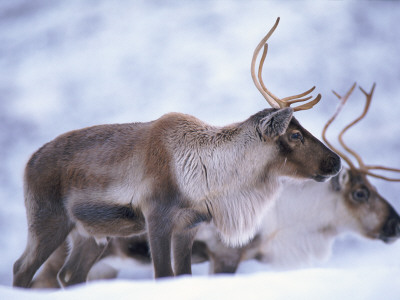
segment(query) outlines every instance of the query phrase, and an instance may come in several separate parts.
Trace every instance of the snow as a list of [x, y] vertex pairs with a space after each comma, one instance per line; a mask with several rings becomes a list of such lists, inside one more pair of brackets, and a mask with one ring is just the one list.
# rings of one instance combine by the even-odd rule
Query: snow
[[[349, 236], [339, 239], [335, 244], [332, 258], [328, 263], [306, 269], [277, 271], [253, 261], [245, 262], [235, 276], [206, 277], [207, 266], [202, 265], [193, 278], [180, 278], [155, 282], [150, 277], [151, 272], [139, 270], [137, 276], [144, 275], [144, 280], [129, 280], [130, 273], [116, 281], [94, 283], [58, 292], [25, 291], [11, 288], [13, 263], [23, 251], [26, 241], [26, 219], [22, 191], [22, 176], [24, 165], [31, 154], [46, 142], [66, 131], [96, 124], [153, 120], [170, 111], [189, 113], [212, 124], [221, 125], [242, 120], [267, 106], [250, 79], [249, 64], [254, 47], [280, 15], [281, 21], [270, 41], [264, 76], [268, 86], [279, 96], [294, 94], [316, 85], [324, 99], [312, 111], [295, 113], [300, 122], [316, 136], [320, 136], [322, 126], [333, 111], [337, 101], [331, 92], [332, 88], [343, 95], [355, 81], [368, 91], [375, 81], [377, 86], [370, 111], [366, 119], [344, 136], [350, 146], [360, 152], [367, 163], [399, 167], [400, 128], [398, 99], [400, 94], [400, 31], [398, 24], [400, 4], [395, 1], [320, 1], [275, 2], [271, 1], [131, 1], [127, 2], [95, 1], [3, 0], [0, 4], [0, 225], [2, 232], [0, 239], [0, 299], [94, 297], [99, 298], [158, 298], [168, 296], [185, 299], [242, 298], [261, 299], [332, 299], [395, 299], [400, 289], [400, 241], [390, 245]], [[358, 114], [364, 100], [360, 91], [356, 91], [341, 115], [327, 134], [333, 140], [341, 126]], [[400, 212], [398, 184], [371, 179], [382, 195]]]
[[398, 299], [392, 293], [400, 292], [400, 287], [397, 281], [387, 279], [399, 272], [397, 272], [389, 268], [374, 268], [354, 269], [344, 272], [339, 269], [313, 269], [298, 271], [291, 271], [276, 273], [256, 273], [230, 277], [223, 276], [213, 277], [183, 277], [172, 280], [168, 279], [155, 282], [145, 281], [133, 281], [122, 280], [111, 282], [101, 281], [90, 284], [85, 287], [76, 287], [60, 292], [27, 292], [23, 290], [12, 290], [8, 287], [1, 290], [6, 299], [17, 299], [16, 297], [35, 299], [124, 299], [236, 299], [352, 299]]

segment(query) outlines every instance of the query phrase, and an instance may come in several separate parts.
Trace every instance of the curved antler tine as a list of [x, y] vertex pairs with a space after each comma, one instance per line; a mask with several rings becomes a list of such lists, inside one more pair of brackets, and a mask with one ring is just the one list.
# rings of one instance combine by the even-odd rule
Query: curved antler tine
[[310, 97], [295, 99], [287, 101], [284, 102], [288, 104], [289, 107], [292, 104], [300, 102], [303, 102], [308, 100], [312, 98], [312, 96], [308, 96]]
[[322, 134], [322, 138], [324, 141], [328, 146], [330, 148], [334, 151], [345, 160], [351, 169], [355, 169], [355, 166], [347, 156], [336, 148], [332, 146], [332, 144], [328, 141], [326, 137], [326, 133], [327, 129], [330, 125], [335, 119], [340, 112], [347, 101], [349, 97], [353, 91], [356, 85], [356, 83], [354, 83], [350, 89], [345, 95], [344, 97], [339, 96], [334, 90], [333, 93], [339, 98], [340, 102], [335, 112], [332, 117], [328, 120], [323, 129]]
[[381, 166], [376, 166], [370, 165], [372, 166], [366, 166], [366, 169], [369, 170], [383, 170], [393, 172], [400, 172], [400, 169], [394, 168], [385, 167]]
[[267, 34], [259, 43], [256, 48], [254, 52], [255, 56], [257, 57], [259, 52], [261, 49], [266, 43], [277, 27], [279, 23], [280, 19], [280, 17], [278, 17], [275, 23], [268, 33]]
[[[307, 95], [311, 93], [315, 88], [315, 86], [312, 87], [312, 88], [300, 94], [286, 97], [282, 99], [281, 100], [281, 101], [285, 101], [287, 102], [293, 99], [298, 99]], [[310, 98], [312, 98], [311, 96]]]
[[281, 100], [271, 92], [267, 89], [263, 81], [262, 76], [262, 71], [264, 63], [268, 50], [268, 46], [267, 42], [264, 46], [264, 50], [261, 58], [258, 70], [258, 79], [261, 86], [265, 93], [276, 102], [279, 106], [280, 107], [282, 107], [280, 102]]
[[[320, 101], [322, 97], [321, 94], [318, 94], [315, 98], [315, 99], [309, 102], [299, 106], [293, 108], [294, 112], [302, 110], [306, 110], [310, 109], [314, 106]], [[305, 100], [306, 100], [312, 97], [307, 97], [309, 98], [305, 98]]]
[[360, 168], [366, 168], [366, 167], [361, 158], [355, 151], [351, 149], [345, 144], [343, 140], [343, 136], [346, 131], [357, 123], [364, 118], [367, 113], [369, 109], [375, 87], [375, 83], [374, 83], [370, 92], [371, 93], [366, 93], [360, 86], [360, 90], [365, 94], [366, 98], [366, 102], [362, 114], [352, 122], [345, 127], [340, 133], [338, 138], [340, 143], [344, 149], [355, 157], [358, 163]]
[[251, 74], [253, 81], [257, 88], [267, 101], [273, 108], [280, 108], [280, 105], [270, 96], [265, 88], [265, 85], [264, 87], [257, 81], [257, 77], [255, 73], [255, 66], [258, 55], [262, 47], [264, 47], [263, 57], [261, 60], [262, 64], [263, 63], [267, 54], [268, 46], [266, 43], [269, 38], [273, 33], [278, 25], [280, 18], [278, 17], [274, 25], [267, 34], [260, 42], [257, 46], [254, 52], [251, 63]]
[[381, 179], [389, 181], [400, 182], [400, 178], [391, 178], [381, 175], [370, 172], [369, 170], [380, 170], [392, 172], [400, 172], [400, 169], [394, 168], [385, 167], [381, 166], [366, 166], [364, 170], [365, 170], [364, 173], [366, 173], [368, 175]]
[[[332, 91], [332, 92], [336, 97], [340, 99], [341, 97], [338, 93], [333, 90]], [[355, 85], [355, 84], [354, 83], [354, 85]], [[354, 89], [354, 88], [353, 87], [353, 89]]]
[[370, 93], [368, 93], [361, 87], [358, 88], [363, 92], [365, 96], [370, 98], [369, 102], [371, 102], [372, 96], [374, 92], [376, 85], [376, 83], [373, 83], [373, 85], [371, 89]]
[[364, 169], [361, 169], [361, 171], [365, 174], [376, 178], [381, 179], [388, 181], [395, 182], [400, 182], [400, 178], [391, 178], [381, 175], [373, 173]]

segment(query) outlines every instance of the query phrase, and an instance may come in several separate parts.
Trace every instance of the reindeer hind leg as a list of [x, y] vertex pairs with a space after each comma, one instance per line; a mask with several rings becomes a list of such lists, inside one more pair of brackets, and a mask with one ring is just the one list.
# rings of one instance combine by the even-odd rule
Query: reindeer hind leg
[[14, 278], [13, 279], [13, 286], [24, 287], [26, 288], [30, 286], [33, 277], [39, 268], [49, 257], [65, 240], [73, 226], [69, 221], [66, 215], [58, 213], [52, 210], [47, 210], [43, 208], [30, 219], [28, 217], [28, 240], [26, 248], [22, 255], [15, 263], [13, 269]]
[[86, 282], [88, 273], [92, 267], [99, 259], [107, 248], [108, 243], [102, 244], [97, 243], [94, 238], [90, 237], [87, 238], [82, 236], [75, 232], [72, 236], [72, 248], [69, 255], [66, 260], [63, 266], [59, 272], [57, 276], [59, 284], [63, 287], [71, 286], [72, 285]]
[[61, 288], [57, 279], [57, 275], [64, 263], [68, 255], [68, 246], [67, 241], [64, 241], [51, 255], [46, 261], [40, 271], [34, 278], [31, 285], [31, 288], [37, 288], [41, 289], [46, 288]]

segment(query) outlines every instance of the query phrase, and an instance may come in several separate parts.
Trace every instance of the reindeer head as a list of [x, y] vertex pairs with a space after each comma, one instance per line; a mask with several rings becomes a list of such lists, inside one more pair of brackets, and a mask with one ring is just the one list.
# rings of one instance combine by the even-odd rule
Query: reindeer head
[[[304, 97], [311, 93], [315, 88], [315, 86], [303, 93], [296, 95], [287, 97], [280, 99], [269, 91], [264, 84], [262, 77], [262, 71], [268, 48], [267, 41], [275, 30], [280, 20], [278, 17], [275, 24], [257, 46], [254, 52], [251, 64], [251, 72], [252, 78], [257, 88], [267, 101], [276, 111], [276, 118], [283, 118], [287, 122], [274, 122], [281, 125], [281, 132], [275, 136], [275, 140], [278, 150], [278, 154], [282, 159], [277, 161], [284, 161], [279, 167], [281, 172], [285, 175], [293, 177], [304, 178], [311, 178], [317, 181], [324, 181], [339, 172], [341, 165], [339, 156], [326, 147], [310, 133], [300, 125], [300, 123], [292, 116], [292, 112], [310, 109], [321, 100], [321, 95], [319, 94], [311, 101], [295, 107], [290, 107], [292, 104], [309, 100], [312, 96]], [[257, 76], [255, 73], [255, 67], [258, 55], [262, 47], [264, 49], [259, 64]], [[271, 126], [271, 122], [275, 121], [274, 118], [269, 118], [266, 128], [272, 128], [276, 131], [275, 126]]]
[[360, 87], [360, 89], [366, 97], [366, 104], [363, 113], [356, 119], [344, 128], [339, 135], [339, 142], [346, 151], [355, 157], [360, 167], [356, 167], [348, 156], [334, 148], [329, 143], [326, 138], [326, 130], [335, 118], [355, 88], [356, 84], [355, 83], [343, 98], [334, 92], [337, 97], [341, 100], [337, 110], [333, 116], [327, 123], [324, 128], [322, 135], [325, 142], [341, 156], [347, 163], [349, 167], [344, 170], [338, 175], [332, 179], [332, 186], [335, 191], [341, 194], [341, 198], [345, 205], [350, 217], [348, 223], [353, 229], [367, 237], [378, 239], [388, 242], [395, 240], [400, 236], [400, 217], [389, 203], [381, 196], [373, 185], [369, 181], [367, 176], [370, 176], [390, 181], [400, 181], [400, 179], [394, 179], [373, 173], [371, 170], [385, 170], [395, 172], [400, 172], [399, 169], [388, 168], [380, 166], [369, 166], [365, 165], [360, 156], [346, 145], [343, 140], [344, 133], [351, 127], [365, 117], [370, 105], [375, 86], [374, 84], [369, 94]]

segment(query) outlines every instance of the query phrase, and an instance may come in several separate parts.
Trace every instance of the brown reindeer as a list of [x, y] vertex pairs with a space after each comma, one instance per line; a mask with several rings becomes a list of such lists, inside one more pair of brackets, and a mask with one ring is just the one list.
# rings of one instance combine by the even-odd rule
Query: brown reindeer
[[[282, 191], [274, 205], [265, 213], [260, 229], [254, 239], [246, 246], [233, 248], [223, 244], [213, 224], [205, 224], [200, 227], [193, 245], [192, 264], [209, 260], [211, 273], [234, 273], [242, 260], [257, 259], [275, 268], [292, 268], [311, 265], [318, 261], [323, 261], [329, 258], [334, 239], [342, 233], [349, 232], [390, 243], [400, 237], [400, 218], [393, 208], [370, 183], [363, 169], [367, 169], [358, 154], [359, 167], [355, 167], [348, 156], [341, 152], [342, 158], [349, 163], [349, 167], [343, 168], [340, 173], [325, 183], [289, 181], [284, 182]], [[115, 257], [126, 259], [133, 259], [144, 264], [149, 264], [151, 259], [146, 235], [127, 238], [112, 238], [102, 258]], [[67, 256], [67, 243], [55, 251], [45, 264], [43, 269], [34, 280], [32, 287], [39, 288], [58, 288], [57, 275]], [[114, 278], [118, 275], [118, 269], [108, 265], [105, 260], [101, 260], [89, 274], [91, 279]], [[323, 139], [328, 143], [326, 136], [327, 129], [339, 113], [356, 86], [355, 83], [343, 98], [338, 96], [341, 101], [335, 114], [326, 124], [323, 131]], [[339, 135], [343, 144], [343, 133], [366, 115], [374, 92], [374, 86], [368, 94], [362, 90], [366, 97], [365, 109], [361, 116], [345, 128]], [[394, 179], [372, 174], [368, 175], [392, 181], [400, 181], [400, 179]], [[80, 254], [86, 258], [90, 256], [90, 250]], [[400, 170], [380, 167], [385, 170], [400, 172]]]
[[[361, 89], [367, 99], [362, 115], [344, 128], [339, 135], [339, 139], [344, 148], [356, 157], [359, 167], [355, 166], [347, 155], [340, 152], [343, 159], [348, 163], [349, 167], [343, 168], [340, 173], [329, 181], [324, 183], [317, 183], [313, 181], [295, 181], [289, 180], [284, 183], [282, 192], [271, 208], [264, 215], [261, 227], [256, 236], [250, 243], [243, 247], [233, 248], [222, 243], [217, 232], [212, 224], [203, 224], [196, 236], [193, 248], [192, 263], [210, 260], [211, 273], [234, 273], [242, 260], [257, 259], [275, 268], [291, 268], [310, 265], [318, 261], [325, 261], [329, 258], [334, 239], [342, 233], [351, 232], [372, 239], [381, 240], [386, 243], [390, 243], [400, 238], [400, 218], [394, 209], [378, 192], [368, 179], [367, 175], [391, 181], [400, 181], [400, 179], [395, 179], [372, 173], [370, 169], [381, 169], [400, 173], [398, 169], [365, 165], [360, 156], [343, 143], [343, 136], [345, 132], [365, 116], [370, 106], [375, 86], [368, 93]], [[134, 259], [143, 263], [150, 261], [149, 253], [145, 239], [134, 239], [115, 239], [110, 242], [111, 249], [107, 255]], [[343, 98], [337, 95], [341, 101], [335, 114], [326, 124], [323, 131], [323, 139], [328, 143], [326, 136], [327, 129], [340, 111], [355, 88], [355, 83]], [[56, 278], [56, 272], [42, 272], [37, 282], [47, 282]], [[92, 270], [90, 274], [92, 278], [104, 277], [100, 268]], [[52, 261], [58, 261], [60, 269], [65, 258], [62, 255]], [[107, 277], [117, 277], [117, 269], [113, 275]]]
[[[296, 96], [280, 99], [272, 95], [265, 87], [259, 73], [259, 83], [254, 77], [257, 87], [273, 107], [254, 114], [245, 121], [223, 127], [210, 126], [192, 116], [171, 112], [152, 122], [95, 126], [66, 133], [46, 144], [33, 154], [26, 166], [24, 178], [24, 192], [28, 223], [28, 239], [25, 251], [14, 265], [14, 286], [29, 287], [36, 271], [65, 240], [69, 234], [72, 240], [70, 252], [58, 275], [61, 285], [66, 286], [84, 281], [91, 267], [103, 253], [110, 237], [126, 237], [147, 232], [154, 269], [155, 278], [191, 273], [191, 252], [193, 239], [201, 222], [213, 222], [225, 244], [236, 246], [244, 245], [254, 236], [261, 221], [263, 213], [279, 189], [281, 177], [311, 178], [321, 182], [340, 171], [340, 158], [304, 129], [293, 116], [293, 111], [310, 108], [321, 99], [320, 94], [311, 102], [293, 108], [289, 107], [292, 103], [311, 99], [302, 97], [310, 93], [313, 89]], [[260, 50], [278, 25], [280, 18], [255, 50], [252, 65], [254, 75], [254, 64]], [[90, 249], [91, 257], [83, 261], [80, 256]], [[261, 70], [266, 52], [266, 47], [259, 66]], [[172, 269], [171, 252], [174, 264]]]

